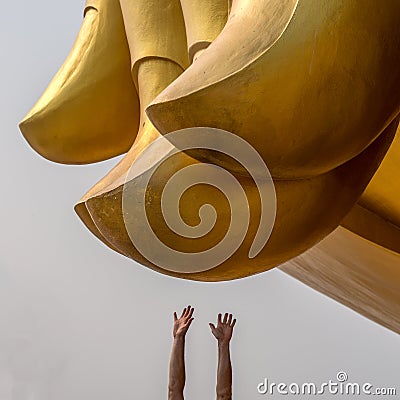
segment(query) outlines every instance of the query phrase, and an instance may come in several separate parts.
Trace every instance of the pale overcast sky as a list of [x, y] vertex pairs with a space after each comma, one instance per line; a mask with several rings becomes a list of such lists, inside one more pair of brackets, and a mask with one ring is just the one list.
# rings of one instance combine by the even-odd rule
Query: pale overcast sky
[[[209, 331], [208, 322], [214, 320], [219, 311], [233, 312], [238, 320], [232, 344], [235, 399], [252, 400], [267, 398], [257, 393], [257, 384], [266, 377], [275, 382], [324, 382], [335, 378], [338, 371], [346, 371], [351, 381], [385, 387], [400, 386], [400, 336], [373, 323], [278, 271], [273, 271], [239, 281], [214, 284], [196, 283], [173, 279], [151, 271], [111, 251], [90, 234], [73, 212], [73, 203], [115, 164], [116, 160], [89, 166], [62, 166], [46, 161], [31, 150], [18, 130], [17, 124], [36, 101], [67, 55], [80, 26], [84, 4], [83, 0], [52, 1], [48, 0], [3, 2], [0, 18], [2, 56], [0, 66], [1, 176], [0, 329], [0, 400], [155, 400], [166, 399], [169, 355], [172, 341], [172, 312], [190, 304], [196, 307], [196, 317], [187, 338], [187, 379], [186, 398], [190, 400], [215, 399], [216, 343]], [[333, 399], [339, 396], [327, 396], [318, 398]], [[277, 395], [272, 398], [291, 398]]]

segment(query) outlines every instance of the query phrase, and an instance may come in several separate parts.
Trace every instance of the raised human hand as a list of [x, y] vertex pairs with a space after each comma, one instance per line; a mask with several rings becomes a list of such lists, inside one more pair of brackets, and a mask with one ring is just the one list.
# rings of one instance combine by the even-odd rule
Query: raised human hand
[[229, 343], [232, 337], [233, 329], [236, 323], [236, 319], [232, 319], [232, 314], [225, 313], [223, 320], [222, 319], [222, 315], [221, 312], [218, 316], [217, 328], [213, 323], [209, 323], [209, 325], [213, 334], [219, 343]]
[[189, 306], [184, 308], [180, 317], [178, 319], [176, 312], [174, 312], [174, 321], [173, 334], [174, 338], [184, 337], [186, 334], [194, 318], [192, 317], [194, 312], [194, 308], [189, 305]]

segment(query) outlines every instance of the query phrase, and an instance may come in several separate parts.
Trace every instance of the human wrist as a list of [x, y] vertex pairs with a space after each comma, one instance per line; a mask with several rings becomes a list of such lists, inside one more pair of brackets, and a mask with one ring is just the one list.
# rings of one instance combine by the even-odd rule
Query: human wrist
[[185, 334], [176, 334], [174, 337], [174, 341], [179, 342], [184, 342], [185, 340]]
[[218, 347], [222, 348], [229, 347], [230, 341], [230, 339], [220, 339], [222, 340], [218, 340]]

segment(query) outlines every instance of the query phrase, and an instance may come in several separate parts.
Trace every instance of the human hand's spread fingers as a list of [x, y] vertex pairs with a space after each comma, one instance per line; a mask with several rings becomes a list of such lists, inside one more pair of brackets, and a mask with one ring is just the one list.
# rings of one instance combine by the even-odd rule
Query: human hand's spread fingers
[[230, 325], [232, 321], [232, 314], [229, 314], [228, 321], [226, 322]]
[[223, 323], [226, 324], [227, 322], [228, 317], [228, 313], [225, 313], [224, 316]]
[[220, 312], [218, 315], [218, 324], [222, 324], [222, 315]]
[[177, 321], [178, 317], [177, 318], [177, 313], [175, 312], [173, 313], [174, 319], [174, 321]]
[[186, 310], [185, 315], [185, 317], [188, 317], [190, 313], [192, 308], [190, 307], [192, 306], [188, 305], [185, 310]]
[[194, 312], [194, 308], [192, 307], [189, 312], [187, 316], [189, 318], [191, 318]]
[[194, 319], [195, 318], [191, 318], [185, 323], [185, 327], [189, 328], [191, 324]]
[[234, 327], [236, 323], [236, 319], [234, 319], [231, 326], [233, 328]]

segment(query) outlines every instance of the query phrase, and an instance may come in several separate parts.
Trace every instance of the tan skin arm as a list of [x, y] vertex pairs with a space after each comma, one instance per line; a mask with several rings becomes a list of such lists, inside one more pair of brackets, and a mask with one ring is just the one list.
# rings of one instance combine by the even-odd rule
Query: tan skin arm
[[180, 317], [178, 319], [176, 312], [174, 312], [174, 320], [173, 335], [174, 339], [173, 344], [170, 362], [169, 375], [168, 396], [168, 400], [184, 400], [183, 392], [185, 384], [185, 362], [184, 358], [185, 344], [185, 336], [194, 318], [193, 319], [194, 308], [189, 306], [184, 308]]
[[218, 359], [217, 382], [216, 388], [217, 400], [231, 400], [232, 396], [232, 370], [230, 356], [230, 341], [232, 337], [233, 329], [236, 323], [236, 319], [232, 319], [232, 314], [225, 313], [223, 320], [221, 314], [218, 314], [217, 328], [211, 322], [209, 325], [213, 334], [218, 342]]

